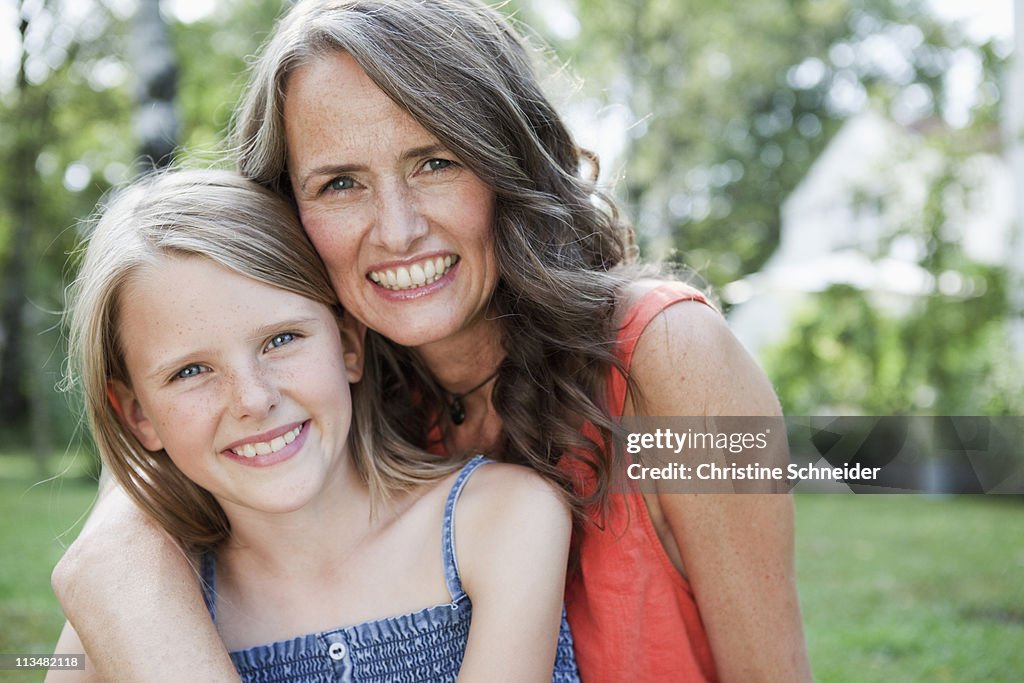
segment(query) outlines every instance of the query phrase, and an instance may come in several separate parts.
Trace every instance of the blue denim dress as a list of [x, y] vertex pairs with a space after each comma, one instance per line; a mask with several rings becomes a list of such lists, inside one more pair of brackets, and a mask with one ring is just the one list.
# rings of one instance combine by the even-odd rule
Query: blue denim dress
[[[455, 681], [465, 652], [472, 614], [472, 605], [461, 584], [455, 556], [453, 526], [454, 508], [464, 485], [474, 470], [489, 461], [481, 455], [466, 463], [454, 482], [444, 510], [442, 540], [442, 559], [451, 603], [426, 608], [416, 612], [294, 638], [230, 653], [231, 658], [243, 681], [250, 683], [388, 682]], [[563, 610], [553, 676], [553, 683], [575, 683], [579, 681], [571, 633]], [[204, 601], [215, 621], [215, 557], [207, 552], [202, 563]]]

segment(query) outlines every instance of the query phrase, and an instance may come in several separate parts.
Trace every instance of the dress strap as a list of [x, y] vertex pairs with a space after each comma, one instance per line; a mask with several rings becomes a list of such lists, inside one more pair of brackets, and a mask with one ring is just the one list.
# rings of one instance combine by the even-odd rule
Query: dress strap
[[444, 511], [442, 533], [442, 557], [446, 583], [454, 606], [467, 597], [463, 589], [457, 563], [457, 556], [455, 546], [455, 529], [454, 510], [458, 499], [470, 475], [481, 465], [492, 461], [481, 455], [477, 455], [468, 461], [462, 468], [455, 480], [449, 493]]
[[[638, 341], [644, 330], [657, 315], [670, 306], [683, 301], [696, 301], [715, 308], [698, 289], [682, 282], [675, 281], [662, 284], [641, 295], [630, 307], [622, 318], [616, 340], [616, 353], [628, 373]], [[615, 415], [621, 415], [625, 405], [627, 385], [624, 377], [619, 372], [610, 372], [608, 389], [608, 404]]]
[[200, 586], [205, 606], [210, 615], [212, 620], [216, 623], [216, 600], [215, 571], [216, 563], [214, 551], [208, 551], [203, 553], [200, 560]]

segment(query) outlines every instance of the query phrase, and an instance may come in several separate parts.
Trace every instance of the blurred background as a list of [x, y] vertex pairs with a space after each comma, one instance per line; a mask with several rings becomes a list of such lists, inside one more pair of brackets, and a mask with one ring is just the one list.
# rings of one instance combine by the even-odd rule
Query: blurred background
[[[1024, 0], [763, 0], [739, 4], [698, 0], [517, 0], [501, 5], [548, 47], [549, 88], [583, 144], [601, 154], [602, 179], [634, 220], [644, 256], [676, 263], [714, 293], [744, 344], [761, 360], [789, 415], [1024, 415], [1024, 61], [1012, 58], [1023, 36]], [[279, 0], [0, 0], [0, 652], [45, 653], [55, 642], [62, 618], [48, 588], [48, 573], [95, 495], [94, 457], [79, 425], [75, 400], [58, 390], [64, 358], [60, 313], [81, 222], [108, 188], [169, 159], [214, 160], [244, 79], [245, 65], [287, 3]], [[1004, 497], [798, 496], [798, 567], [812, 663], [821, 681], [1017, 681], [1024, 667], [1024, 525], [1019, 504]], [[0, 680], [25, 680], [23, 673], [0, 672]]]

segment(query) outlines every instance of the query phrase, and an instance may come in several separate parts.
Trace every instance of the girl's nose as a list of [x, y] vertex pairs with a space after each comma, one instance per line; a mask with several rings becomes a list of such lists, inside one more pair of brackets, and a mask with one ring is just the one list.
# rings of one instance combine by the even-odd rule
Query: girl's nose
[[280, 399], [280, 394], [276, 384], [259, 365], [254, 366], [234, 373], [232, 377], [232, 395], [233, 411], [238, 418], [262, 418], [269, 414], [278, 403]]

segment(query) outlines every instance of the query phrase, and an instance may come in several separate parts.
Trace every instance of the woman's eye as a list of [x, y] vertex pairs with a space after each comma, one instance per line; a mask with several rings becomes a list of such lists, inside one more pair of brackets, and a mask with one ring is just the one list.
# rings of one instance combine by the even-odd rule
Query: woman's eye
[[354, 189], [355, 185], [355, 180], [347, 176], [342, 176], [333, 179], [326, 184], [324, 188], [325, 190], [338, 192], [347, 190]]
[[267, 350], [283, 346], [293, 341], [296, 337], [296, 335], [292, 333], [283, 333], [274, 336], [267, 342], [266, 349]]
[[438, 171], [453, 166], [454, 162], [447, 159], [433, 158], [426, 161], [425, 166], [426, 170], [431, 171]]
[[206, 371], [204, 367], [198, 364], [191, 364], [184, 367], [175, 374], [174, 379], [187, 379], [201, 374]]

